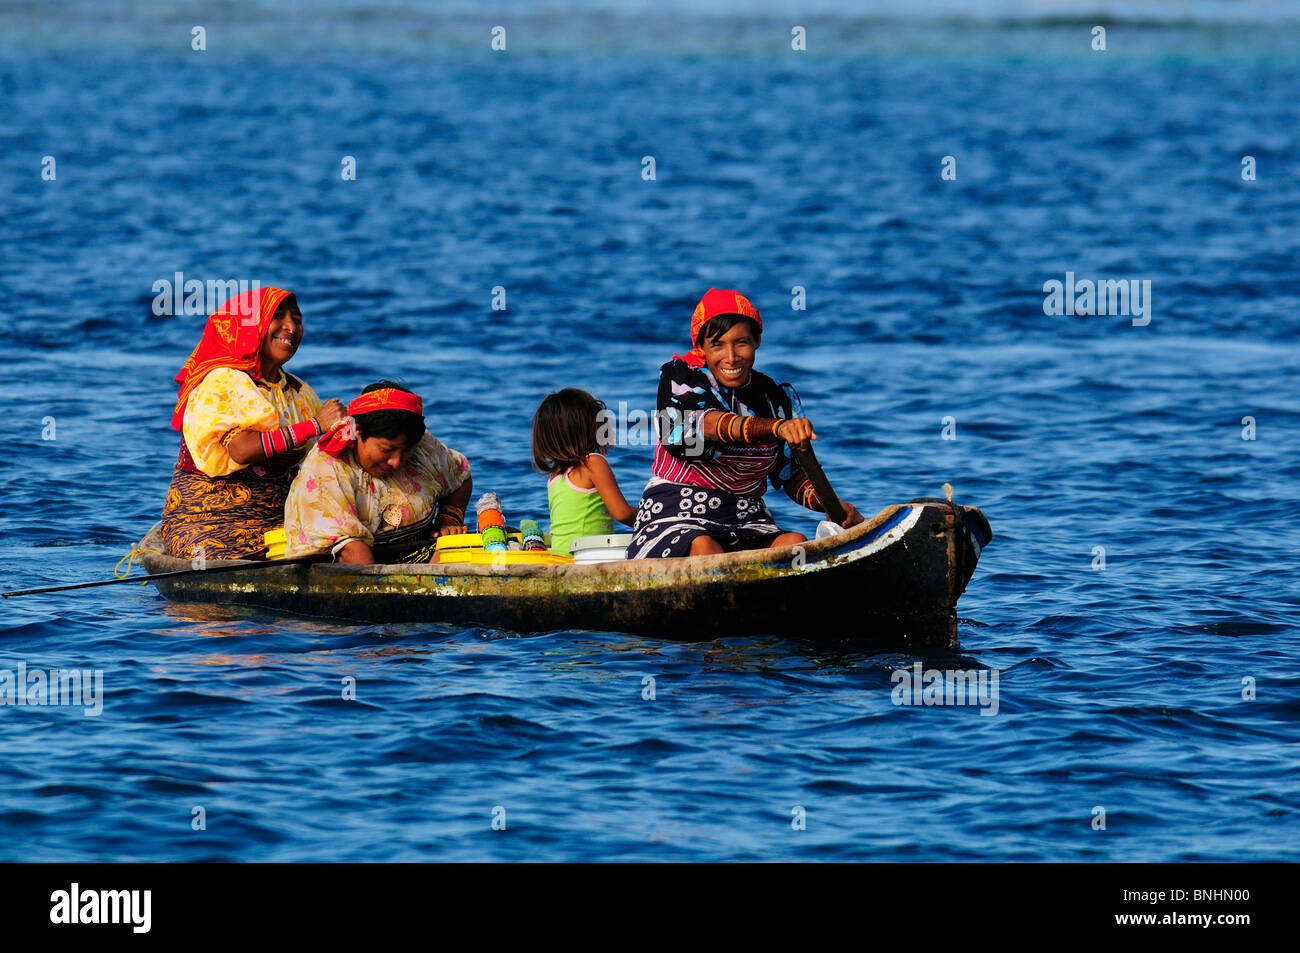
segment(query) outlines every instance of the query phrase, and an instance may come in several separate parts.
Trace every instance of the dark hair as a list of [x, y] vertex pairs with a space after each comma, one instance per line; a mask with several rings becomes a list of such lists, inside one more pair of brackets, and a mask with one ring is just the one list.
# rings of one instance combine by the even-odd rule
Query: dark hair
[[[406, 410], [388, 409], [359, 414], [354, 416], [358, 437], [362, 439], [376, 438], [393, 439], [402, 435], [407, 436], [407, 447], [413, 447], [424, 435], [426, 428], [423, 416]], [[385, 388], [391, 388], [411, 393], [410, 388], [401, 381], [381, 380], [368, 385], [361, 393], [366, 393]]]
[[283, 298], [277, 306], [273, 315], [283, 310], [296, 311], [301, 317], [301, 310], [295, 293], [290, 292]]
[[540, 471], [554, 473], [577, 465], [590, 454], [600, 450], [599, 433], [606, 404], [581, 389], [568, 388], [548, 395], [537, 408], [532, 425], [532, 446], [533, 464]]
[[733, 313], [716, 315], [703, 325], [694, 343], [698, 347], [702, 347], [706, 340], [712, 340], [725, 334], [740, 322], [748, 323], [750, 331], [757, 345], [761, 340], [761, 328], [753, 319], [747, 316]]

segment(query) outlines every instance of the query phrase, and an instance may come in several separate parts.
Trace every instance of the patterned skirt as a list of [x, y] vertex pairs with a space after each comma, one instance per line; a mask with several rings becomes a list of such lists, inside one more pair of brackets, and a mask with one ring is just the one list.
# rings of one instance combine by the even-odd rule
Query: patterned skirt
[[178, 467], [174, 471], [163, 513], [162, 535], [167, 553], [177, 558], [240, 559], [261, 557], [266, 553], [265, 532], [283, 526], [285, 504], [291, 483], [290, 474], [278, 478], [260, 479], [244, 470], [224, 477], [209, 477], [199, 472], [185, 472]]
[[781, 532], [773, 520], [762, 497], [739, 496], [725, 491], [672, 482], [654, 478], [647, 484], [638, 508], [628, 558], [639, 559], [689, 556], [693, 539], [706, 535], [712, 537], [727, 552], [751, 547], [760, 544]]

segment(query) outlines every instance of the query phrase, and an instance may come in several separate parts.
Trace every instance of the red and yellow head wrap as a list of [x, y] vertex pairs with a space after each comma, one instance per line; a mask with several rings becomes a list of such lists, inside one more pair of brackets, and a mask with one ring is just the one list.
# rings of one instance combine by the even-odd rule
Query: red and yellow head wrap
[[347, 412], [351, 416], [382, 410], [403, 410], [423, 416], [423, 401], [418, 395], [396, 388], [381, 388], [376, 390], [363, 393], [348, 404]]
[[338, 459], [346, 449], [355, 445], [358, 435], [353, 418], [359, 415], [384, 410], [403, 410], [423, 417], [423, 401], [418, 395], [396, 388], [382, 388], [361, 394], [347, 405], [348, 417], [334, 426], [319, 438], [317, 445], [322, 451]]
[[692, 315], [691, 324], [691, 339], [693, 347], [686, 355], [674, 355], [674, 357], [685, 361], [691, 366], [697, 368], [704, 366], [705, 362], [702, 350], [695, 344], [702, 328], [714, 317], [732, 314], [752, 319], [761, 333], [762, 322], [758, 311], [747, 298], [734, 290], [716, 289], [711, 288], [698, 303]]
[[293, 295], [285, 289], [266, 287], [247, 291], [229, 300], [208, 318], [201, 340], [174, 379], [180, 388], [172, 420], [172, 427], [179, 431], [183, 426], [184, 411], [191, 393], [211, 371], [224, 366], [246, 372], [257, 378], [261, 372], [260, 361], [262, 341], [271, 320], [279, 306]]

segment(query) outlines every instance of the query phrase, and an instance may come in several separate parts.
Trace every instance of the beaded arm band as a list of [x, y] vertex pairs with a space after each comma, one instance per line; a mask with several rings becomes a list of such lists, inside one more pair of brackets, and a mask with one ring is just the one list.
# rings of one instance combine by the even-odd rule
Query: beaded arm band
[[297, 449], [311, 439], [321, 435], [322, 431], [320, 424], [314, 418], [304, 422], [282, 427], [277, 430], [261, 433], [262, 448], [266, 459]]
[[787, 494], [793, 501], [810, 510], [824, 512], [824, 509], [809, 478], [803, 474], [798, 482], [787, 486]]
[[464, 524], [464, 508], [447, 503], [440, 503], [435, 520], [435, 524], [458, 526]]
[[717, 419], [716, 433], [719, 442], [731, 444], [768, 444], [779, 438], [777, 431], [784, 420], [780, 418], [769, 418], [747, 417], [728, 412], [722, 412]]

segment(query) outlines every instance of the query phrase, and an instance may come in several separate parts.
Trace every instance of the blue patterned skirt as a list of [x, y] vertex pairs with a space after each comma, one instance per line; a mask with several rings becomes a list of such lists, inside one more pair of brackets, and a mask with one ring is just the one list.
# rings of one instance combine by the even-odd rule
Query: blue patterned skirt
[[693, 540], [700, 536], [709, 535], [727, 551], [749, 548], [756, 542], [760, 544], [781, 532], [773, 520], [762, 497], [739, 496], [728, 492], [653, 478], [647, 485], [639, 505], [627, 557], [633, 559], [689, 556]]

